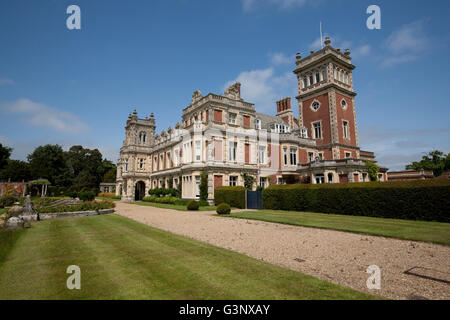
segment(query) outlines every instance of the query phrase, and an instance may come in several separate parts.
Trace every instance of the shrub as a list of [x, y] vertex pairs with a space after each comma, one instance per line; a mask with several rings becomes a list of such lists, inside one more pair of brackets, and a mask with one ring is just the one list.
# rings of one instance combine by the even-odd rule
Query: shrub
[[206, 171], [202, 171], [201, 174], [199, 189], [200, 195], [200, 200], [205, 201], [207, 200], [208, 196], [208, 175]]
[[433, 180], [431, 181], [385, 182], [309, 185], [283, 185], [271, 186], [263, 190], [263, 208], [268, 209], [317, 212], [389, 218], [432, 221], [450, 222], [449, 210], [450, 206], [450, 181], [445, 180], [441, 181]]
[[112, 196], [111, 199], [117, 200], [121, 200], [121, 196], [119, 195], [115, 196]]
[[215, 205], [218, 205], [222, 203], [228, 203], [232, 207], [244, 209], [245, 207], [245, 188], [240, 186], [235, 186], [233, 187], [219, 187], [215, 188], [214, 193], [214, 197]]
[[219, 204], [216, 210], [217, 213], [221, 215], [222, 214], [230, 214], [231, 210], [230, 206], [226, 203], [223, 203]]
[[19, 201], [19, 198], [14, 195], [10, 195], [5, 195], [1, 197], [0, 198], [0, 208], [8, 207], [14, 204], [14, 203]]
[[78, 193], [78, 198], [83, 201], [93, 201], [95, 198], [95, 193], [91, 191], [80, 191], [82, 192]]
[[56, 213], [67, 212], [88, 211], [97, 211], [103, 209], [107, 209], [114, 208], [115, 206], [114, 202], [110, 201], [102, 201], [98, 202], [94, 201], [88, 201], [75, 205], [70, 205], [50, 207], [49, 206], [36, 208], [39, 213]]
[[199, 206], [205, 207], [203, 206], [209, 206], [209, 205], [208, 201], [200, 200], [199, 202]]
[[190, 201], [188, 200], [182, 199], [178, 199], [176, 200], [175, 200], [174, 204], [177, 205], [185, 205], [183, 206], [188, 205], [186, 204]]
[[187, 209], [190, 210], [198, 210], [199, 208], [199, 202], [194, 200], [192, 200], [187, 203]]
[[115, 196], [115, 193], [100, 193], [99, 192], [98, 197], [113, 198], [111, 197]]

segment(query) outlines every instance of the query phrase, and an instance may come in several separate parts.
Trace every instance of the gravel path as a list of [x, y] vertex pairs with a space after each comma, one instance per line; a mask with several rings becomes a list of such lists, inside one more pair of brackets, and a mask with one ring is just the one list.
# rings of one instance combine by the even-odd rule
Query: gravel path
[[[414, 267], [428, 268], [414, 270], [425, 275], [450, 280], [450, 247], [441, 245], [373, 236], [354, 234], [346, 232], [294, 226], [258, 221], [213, 216], [214, 212], [187, 212], [117, 202], [116, 210], [118, 214], [163, 230], [186, 236], [234, 251], [338, 284], [393, 299], [450, 299], [450, 284], [406, 274], [403, 272]], [[366, 271], [367, 267], [374, 264], [381, 268], [381, 290], [367, 289], [366, 281], [370, 275]]]

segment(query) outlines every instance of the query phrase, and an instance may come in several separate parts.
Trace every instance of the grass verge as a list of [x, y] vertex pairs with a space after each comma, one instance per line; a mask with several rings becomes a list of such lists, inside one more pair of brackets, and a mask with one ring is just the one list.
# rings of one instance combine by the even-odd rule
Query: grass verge
[[450, 245], [450, 223], [418, 221], [357, 216], [315, 213], [291, 211], [267, 210], [262, 210], [258, 211], [237, 212], [229, 214], [230, 217], [258, 220], [293, 225], [298, 226], [313, 227], [358, 233], [402, 239], [427, 242]]
[[[34, 223], [32, 228], [12, 233], [13, 237], [12, 246], [6, 255], [0, 257], [0, 299], [371, 299], [376, 297], [277, 266], [231, 251], [181, 236], [162, 231], [120, 216], [108, 215], [66, 219], [54, 219]], [[65, 272], [69, 265], [78, 265], [81, 270], [81, 290], [68, 290], [65, 285], [69, 275]]]
[[[131, 204], [141, 205], [144, 206], [149, 206], [161, 208], [172, 209], [182, 211], [189, 211], [186, 206], [187, 205], [181, 205], [167, 204], [148, 202], [143, 201], [140, 201], [136, 202], [131, 202]], [[217, 207], [215, 206], [200, 206], [198, 211], [215, 211]]]

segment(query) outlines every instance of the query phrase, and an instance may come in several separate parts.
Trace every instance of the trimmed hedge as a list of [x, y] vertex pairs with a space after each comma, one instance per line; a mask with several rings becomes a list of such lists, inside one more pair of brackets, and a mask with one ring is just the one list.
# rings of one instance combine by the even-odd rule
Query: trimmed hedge
[[291, 185], [281, 185], [271, 186], [263, 190], [263, 209], [303, 211], [389, 218], [446, 222], [450, 222], [450, 181], [444, 180], [431, 180], [430, 181], [384, 182], [308, 185], [301, 184]]
[[231, 187], [219, 187], [215, 188], [214, 193], [214, 197], [215, 205], [218, 205], [222, 203], [228, 203], [232, 207], [244, 209], [245, 207], [245, 188], [241, 186], [235, 186]]
[[228, 214], [230, 214], [231, 210], [230, 206], [226, 203], [222, 203], [218, 205], [216, 211], [219, 215]]
[[35, 209], [40, 213], [59, 213], [66, 212], [89, 211], [97, 211], [103, 209], [107, 209], [114, 208], [115, 206], [114, 202], [106, 200], [108, 201], [102, 201], [98, 202], [94, 201], [88, 201], [81, 203], [77, 205], [70, 205], [50, 207], [41, 207]]
[[198, 210], [199, 208], [199, 202], [194, 200], [192, 200], [187, 203], [187, 209], [190, 210]]

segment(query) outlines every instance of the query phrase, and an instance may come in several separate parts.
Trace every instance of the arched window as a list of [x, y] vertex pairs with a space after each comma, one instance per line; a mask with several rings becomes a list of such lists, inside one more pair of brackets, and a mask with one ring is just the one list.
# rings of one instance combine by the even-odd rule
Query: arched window
[[347, 71], [345, 74], [345, 82], [348, 86], [349, 82], [349, 76]]
[[309, 76], [309, 85], [311, 85], [315, 82], [313, 82], [314, 78], [313, 80], [313, 76], [311, 73]]
[[320, 81], [320, 76], [319, 71], [316, 71], [315, 73], [315, 77], [316, 83], [319, 83]]
[[322, 81], [326, 81], [327, 80], [327, 76], [326, 69], [323, 69], [321, 70], [322, 74]]
[[305, 75], [303, 78], [303, 88], [306, 88], [308, 86], [307, 83], [307, 78]]

